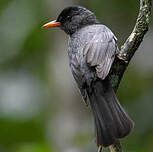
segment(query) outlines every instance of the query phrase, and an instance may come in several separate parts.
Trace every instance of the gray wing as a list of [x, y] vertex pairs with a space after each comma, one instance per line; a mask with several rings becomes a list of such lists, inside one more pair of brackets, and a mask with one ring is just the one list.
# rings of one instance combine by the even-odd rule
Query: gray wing
[[116, 42], [117, 40], [113, 33], [106, 27], [105, 26], [105, 30], [96, 32], [94, 36], [90, 41], [90, 42], [85, 45], [83, 52], [83, 54], [86, 58], [86, 62], [89, 66], [94, 67], [95, 67], [97, 76], [98, 77], [102, 79], [106, 79], [105, 78], [108, 74], [110, 70], [112, 64], [114, 60], [116, 52], [117, 52], [118, 47]]
[[79, 64], [78, 60], [75, 54], [73, 58], [73, 59], [70, 65], [72, 73], [74, 78], [77, 83], [79, 90], [83, 98], [83, 100], [86, 106], [88, 106], [88, 100], [87, 102], [88, 99], [86, 90], [84, 84], [85, 84], [85, 80], [82, 74], [80, 73], [83, 73], [79, 70], [81, 70]]

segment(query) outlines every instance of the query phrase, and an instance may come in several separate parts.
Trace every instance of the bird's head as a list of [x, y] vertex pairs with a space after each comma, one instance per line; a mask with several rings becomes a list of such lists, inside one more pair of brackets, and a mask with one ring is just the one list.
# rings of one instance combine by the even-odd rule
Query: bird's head
[[74, 33], [79, 29], [85, 26], [99, 23], [96, 18], [96, 16], [92, 12], [85, 8], [80, 6], [68, 6], [70, 7], [66, 7], [59, 15], [57, 19], [57, 20], [52, 21], [44, 25], [43, 28], [55, 27], [58, 26], [68, 34], [70, 35]]

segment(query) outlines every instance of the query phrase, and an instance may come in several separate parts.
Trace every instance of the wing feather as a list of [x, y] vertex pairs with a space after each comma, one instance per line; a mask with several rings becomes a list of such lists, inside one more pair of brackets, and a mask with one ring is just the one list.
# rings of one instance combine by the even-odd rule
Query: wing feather
[[117, 52], [118, 47], [116, 42], [117, 40], [113, 33], [107, 28], [101, 32], [98, 31], [90, 42], [85, 45], [83, 52], [84, 56], [86, 56], [86, 62], [89, 66], [94, 67], [95, 65], [96, 72], [98, 77], [102, 79], [106, 79], [105, 78], [108, 74], [110, 70], [112, 64], [114, 60], [116, 52]]

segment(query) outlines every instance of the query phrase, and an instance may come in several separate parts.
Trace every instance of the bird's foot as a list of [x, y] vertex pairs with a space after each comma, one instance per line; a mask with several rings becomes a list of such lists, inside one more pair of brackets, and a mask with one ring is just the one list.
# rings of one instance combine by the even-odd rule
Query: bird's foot
[[103, 149], [101, 145], [98, 147], [98, 152], [102, 152]]

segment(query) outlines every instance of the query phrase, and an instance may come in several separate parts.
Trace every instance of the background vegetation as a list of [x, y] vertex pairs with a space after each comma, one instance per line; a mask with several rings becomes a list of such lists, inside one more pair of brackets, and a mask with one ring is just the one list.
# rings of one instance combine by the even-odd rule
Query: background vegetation
[[[68, 64], [67, 51], [67, 37], [63, 32], [58, 29], [41, 30], [41, 25], [55, 18], [64, 7], [69, 5], [76, 4], [82, 5], [95, 12], [99, 20], [110, 28], [115, 33], [118, 38], [119, 45], [123, 43], [130, 33], [134, 25], [138, 11], [139, 5], [139, 1], [127, 0], [129, 1], [117, 0], [59, 0], [19, 0], [0, 0], [0, 152], [80, 152], [87, 151], [92, 152], [97, 150], [94, 144], [94, 129], [92, 117], [90, 113], [90, 108], [86, 108], [83, 103], [71, 74]], [[151, 23], [150, 29], [135, 56], [132, 60], [122, 81], [118, 92], [118, 96], [121, 102], [135, 122], [135, 127], [131, 135], [122, 140], [123, 149], [127, 152], [152, 152], [153, 150], [153, 84], [153, 35], [152, 37], [153, 29]]]

